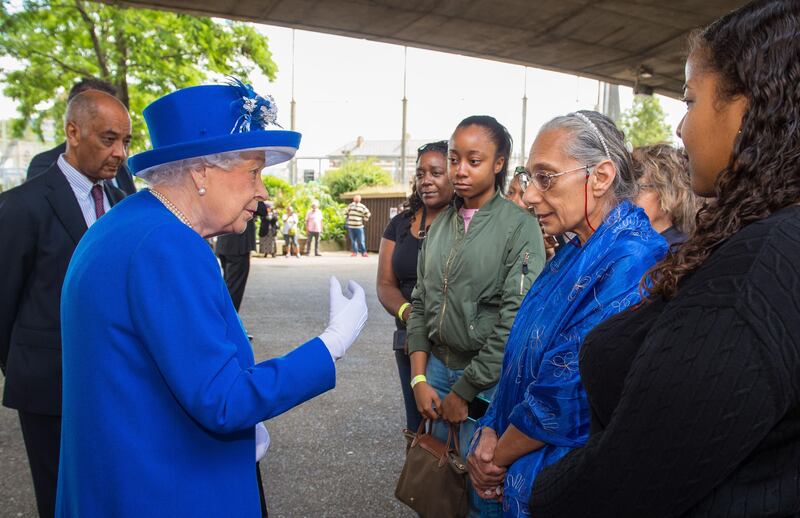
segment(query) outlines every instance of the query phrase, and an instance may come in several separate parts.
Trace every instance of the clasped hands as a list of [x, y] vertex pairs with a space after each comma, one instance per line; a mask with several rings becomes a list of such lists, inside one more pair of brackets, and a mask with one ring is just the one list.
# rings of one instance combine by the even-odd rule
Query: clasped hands
[[496, 433], [492, 428], [484, 427], [481, 432], [481, 436], [477, 446], [467, 458], [467, 468], [473, 486], [478, 496], [486, 500], [496, 500], [502, 502], [504, 481], [507, 471], [507, 467], [499, 466], [494, 462], [495, 451], [498, 443], [498, 438]]

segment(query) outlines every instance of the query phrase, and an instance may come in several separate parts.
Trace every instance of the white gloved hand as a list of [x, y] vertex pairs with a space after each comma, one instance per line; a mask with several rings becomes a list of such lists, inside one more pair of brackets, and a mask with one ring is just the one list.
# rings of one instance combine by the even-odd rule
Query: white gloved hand
[[270, 444], [270, 436], [264, 424], [260, 422], [255, 427], [256, 456], [255, 457], [257, 463], [265, 456]]
[[368, 312], [363, 288], [351, 279], [347, 286], [350, 293], [350, 297], [343, 295], [341, 285], [333, 275], [330, 279], [330, 318], [328, 326], [319, 337], [324, 343], [329, 351], [334, 361], [340, 359], [351, 345], [357, 338], [366, 323]]

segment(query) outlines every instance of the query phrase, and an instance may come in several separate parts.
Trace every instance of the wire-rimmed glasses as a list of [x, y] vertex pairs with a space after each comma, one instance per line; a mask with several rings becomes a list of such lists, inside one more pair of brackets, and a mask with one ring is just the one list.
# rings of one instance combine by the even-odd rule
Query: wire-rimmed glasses
[[516, 174], [519, 178], [519, 183], [522, 190], [526, 191], [529, 185], [534, 185], [540, 192], [544, 192], [550, 189], [554, 182], [555, 178], [562, 176], [566, 174], [578, 171], [585, 170], [588, 176], [590, 171], [595, 165], [586, 165], [558, 173], [549, 173], [542, 171], [535, 171], [532, 173], [520, 167], [515, 170]]

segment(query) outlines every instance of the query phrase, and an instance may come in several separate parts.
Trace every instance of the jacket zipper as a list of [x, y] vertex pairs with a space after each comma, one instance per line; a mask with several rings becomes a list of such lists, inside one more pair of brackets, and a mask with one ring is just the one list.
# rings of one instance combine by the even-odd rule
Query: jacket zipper
[[529, 252], [525, 251], [523, 259], [522, 270], [520, 278], [520, 295], [523, 295], [524, 278], [528, 273], [528, 268]]
[[[448, 282], [449, 272], [454, 254], [456, 242], [451, 247], [445, 267], [443, 283], [443, 301], [438, 329], [439, 341], [444, 344], [442, 333], [442, 327], [447, 305]], [[456, 235], [458, 235], [458, 227], [457, 225], [458, 219], [457, 215], [454, 221], [456, 229]], [[446, 345], [444, 350], [447, 350]]]

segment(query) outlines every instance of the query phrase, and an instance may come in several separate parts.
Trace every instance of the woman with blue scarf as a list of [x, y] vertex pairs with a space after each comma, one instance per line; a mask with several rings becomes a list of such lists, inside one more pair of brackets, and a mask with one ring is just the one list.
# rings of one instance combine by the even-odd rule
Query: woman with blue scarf
[[471, 480], [484, 501], [482, 516], [500, 515], [509, 516], [527, 516], [532, 484], [541, 469], [557, 461], [573, 448], [583, 445], [588, 438], [590, 413], [578, 369], [578, 355], [583, 338], [599, 322], [640, 302], [639, 282], [645, 272], [666, 254], [667, 246], [663, 238], [653, 230], [645, 213], [630, 202], [637, 189], [623, 135], [609, 118], [595, 112], [581, 111], [550, 120], [540, 131], [532, 147], [526, 172], [518, 174], [526, 203], [534, 211], [545, 233], [556, 236], [572, 231], [577, 236], [550, 260], [527, 294], [512, 327], [506, 347], [501, 377], [493, 402], [483, 419], [468, 459]]

